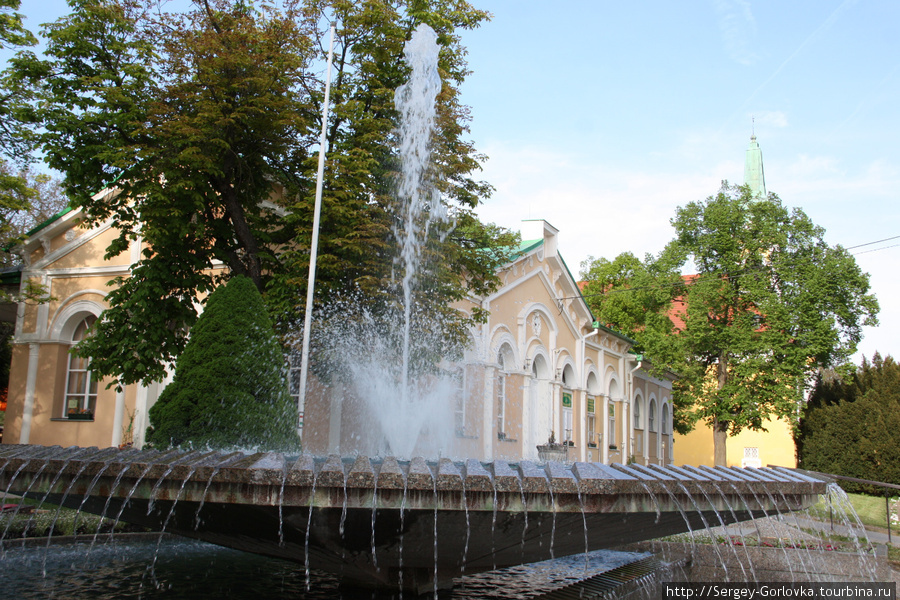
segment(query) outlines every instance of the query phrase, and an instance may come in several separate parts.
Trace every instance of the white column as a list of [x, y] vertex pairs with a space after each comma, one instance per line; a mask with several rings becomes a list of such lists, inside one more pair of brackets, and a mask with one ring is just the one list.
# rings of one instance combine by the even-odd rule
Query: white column
[[493, 431], [494, 415], [493, 408], [494, 399], [493, 388], [495, 377], [496, 368], [486, 366], [483, 390], [482, 425], [482, 460], [493, 460], [493, 442], [494, 436]]
[[113, 422], [113, 427], [111, 443], [111, 447], [119, 447], [122, 443], [122, 437], [123, 423], [125, 408], [125, 391], [123, 386], [122, 389], [116, 392], [114, 417]]
[[552, 420], [552, 431], [555, 432], [557, 442], [561, 443], [565, 442], [565, 435], [562, 430], [561, 419], [561, 404], [562, 400], [561, 393], [562, 387], [560, 382], [553, 380], [551, 383], [551, 401], [550, 401]]
[[142, 448], [145, 442], [146, 430], [149, 424], [148, 410], [149, 410], [148, 402], [149, 390], [147, 386], [139, 384], [136, 391], [136, 395], [134, 419], [134, 448]]
[[531, 459], [536, 452], [534, 437], [534, 433], [531, 421], [531, 411], [532, 393], [531, 389], [532, 381], [531, 372], [523, 370], [522, 399], [521, 409], [520, 441], [522, 445], [522, 450], [523, 458], [527, 459]]
[[28, 444], [30, 439], [30, 433], [32, 422], [35, 398], [36, 380], [38, 368], [39, 351], [40, 347], [39, 344], [33, 343], [29, 345], [29, 354], [26, 381], [26, 387], [19, 444]]
[[588, 444], [587, 433], [588, 433], [586, 424], [587, 420], [587, 400], [588, 393], [586, 389], [580, 392], [581, 399], [578, 422], [578, 427], [580, 434], [580, 442], [578, 455], [580, 461], [586, 461], [587, 442]]
[[601, 430], [604, 434], [600, 444], [601, 448], [601, 461], [605, 464], [609, 464], [609, 397], [604, 394], [602, 397], [602, 413]]

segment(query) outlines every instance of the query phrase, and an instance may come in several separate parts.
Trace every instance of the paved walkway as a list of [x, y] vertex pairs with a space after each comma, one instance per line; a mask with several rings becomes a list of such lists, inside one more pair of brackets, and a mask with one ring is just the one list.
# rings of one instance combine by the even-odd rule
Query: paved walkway
[[726, 535], [753, 537], [768, 537], [811, 542], [818, 541], [822, 535], [834, 534], [846, 537], [862, 537], [863, 531], [870, 542], [880, 544], [890, 544], [900, 548], [900, 530], [891, 530], [890, 542], [886, 532], [863, 529], [858, 525], [851, 525], [842, 523], [816, 520], [803, 515], [788, 514], [728, 525], [725, 529], [719, 527], [711, 529], [714, 535]]

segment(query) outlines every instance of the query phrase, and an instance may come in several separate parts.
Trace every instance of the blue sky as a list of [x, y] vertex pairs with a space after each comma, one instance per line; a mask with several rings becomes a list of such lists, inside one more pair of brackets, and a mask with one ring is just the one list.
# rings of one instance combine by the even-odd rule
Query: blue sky
[[[895, 0], [794, 0], [790, 2], [735, 0], [613, 2], [606, 0], [557, 0], [553, 3], [516, 0], [469, 0], [494, 15], [492, 21], [462, 36], [472, 73], [462, 89], [462, 100], [472, 108], [471, 139], [489, 157], [482, 176], [497, 189], [480, 211], [484, 219], [515, 228], [520, 219], [543, 218], [560, 229], [560, 250], [574, 273], [587, 256], [612, 258], [623, 251], [657, 253], [673, 235], [669, 222], [678, 206], [715, 194], [722, 179], [742, 184], [744, 157], [751, 132], [751, 117], [763, 152], [767, 187], [788, 206], [801, 208], [827, 230], [827, 241], [850, 247], [900, 235], [900, 3]], [[875, 350], [900, 357], [900, 238], [855, 249], [858, 264], [868, 273], [882, 307], [879, 328], [868, 329], [860, 350], [870, 357]], [[63, 0], [22, 0], [30, 29], [67, 11]]]
[[[526, 3], [509, 0], [483, 0], [476, 4], [495, 15], [482, 29], [464, 34], [472, 74], [463, 88], [463, 99], [473, 109], [472, 138], [489, 157], [483, 175], [497, 190], [481, 211], [485, 219], [514, 228], [519, 218], [544, 218], [560, 229], [560, 249], [573, 272], [588, 255], [611, 258], [624, 251], [657, 253], [673, 235], [669, 222], [678, 206], [715, 194], [722, 179], [743, 184], [743, 163], [754, 117], [756, 134], [763, 151], [767, 187], [788, 206], [801, 208], [825, 230], [828, 243], [850, 247], [900, 235], [900, 2], [879, 0], [763, 2], [716, 0], [689, 2], [623, 2], [559, 0], [553, 3]], [[896, 239], [853, 250], [882, 305], [879, 328], [867, 329], [861, 352], [900, 355], [900, 248]]]

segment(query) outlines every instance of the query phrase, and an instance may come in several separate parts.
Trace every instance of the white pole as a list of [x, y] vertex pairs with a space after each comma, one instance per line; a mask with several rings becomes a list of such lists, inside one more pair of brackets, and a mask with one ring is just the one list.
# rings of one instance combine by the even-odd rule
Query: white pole
[[331, 74], [333, 59], [333, 49], [335, 30], [333, 23], [330, 30], [330, 45], [328, 57], [323, 110], [315, 201], [314, 216], [310, 254], [308, 283], [302, 347], [301, 378], [298, 403], [299, 418], [298, 429], [301, 436], [304, 420], [304, 413], [309, 363], [309, 345], [315, 281], [322, 194], [326, 147], [327, 143], [327, 130]]

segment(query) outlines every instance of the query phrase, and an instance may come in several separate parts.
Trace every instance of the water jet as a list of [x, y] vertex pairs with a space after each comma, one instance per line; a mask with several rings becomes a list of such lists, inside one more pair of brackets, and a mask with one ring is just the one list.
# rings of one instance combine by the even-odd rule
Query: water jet
[[[729, 523], [810, 506], [828, 483], [785, 469], [639, 467], [580, 462], [574, 464], [439, 459], [352, 458], [209, 452], [110, 450], [13, 445], [0, 446], [0, 489], [144, 526], [261, 555], [280, 558], [339, 575], [346, 583], [372, 588], [401, 588], [416, 592], [447, 587], [463, 573], [470, 574], [613, 547], [705, 527], [704, 520]], [[718, 494], [715, 485], [725, 481], [733, 493]]]

